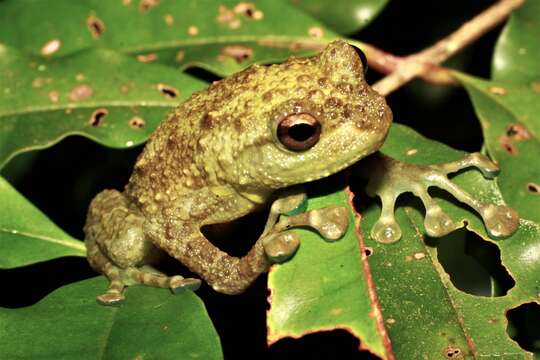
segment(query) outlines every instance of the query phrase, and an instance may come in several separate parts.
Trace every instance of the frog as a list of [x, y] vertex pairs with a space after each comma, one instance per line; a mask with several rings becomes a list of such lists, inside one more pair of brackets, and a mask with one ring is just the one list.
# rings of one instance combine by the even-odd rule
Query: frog
[[[218, 293], [240, 294], [274, 264], [290, 260], [300, 245], [300, 238], [292, 229], [296, 227], [310, 228], [329, 241], [340, 240], [349, 224], [349, 210], [335, 205], [306, 211], [306, 194], [302, 185], [338, 173], [365, 158], [370, 159], [368, 194], [380, 197], [382, 204], [381, 216], [370, 233], [377, 242], [390, 243], [400, 240], [401, 232], [393, 216], [395, 200], [401, 193], [411, 191], [427, 205], [425, 227], [429, 235], [443, 236], [457, 227], [426, 192], [429, 186], [441, 187], [477, 210], [494, 236], [505, 237], [514, 232], [518, 221], [517, 213], [505, 205], [483, 204], [449, 181], [446, 174], [471, 166], [479, 168], [486, 177], [494, 177], [499, 169], [487, 157], [478, 153], [470, 154], [460, 161], [430, 166], [423, 166], [401, 163], [378, 152], [386, 138], [393, 119], [392, 112], [384, 98], [368, 85], [365, 79], [366, 57], [359, 48], [339, 39], [330, 43], [313, 57], [291, 57], [281, 64], [254, 65], [229, 77], [213, 82], [207, 89], [197, 92], [177, 107], [153, 132], [135, 163], [133, 172], [123, 191], [103, 190], [91, 201], [84, 230], [88, 261], [92, 268], [109, 279], [109, 287], [96, 299], [103, 305], [119, 305], [125, 300], [124, 289], [128, 286], [138, 284], [171, 289], [174, 293], [198, 289], [202, 279]], [[246, 255], [239, 257], [231, 256], [211, 243], [201, 230], [204, 226], [229, 222], [268, 207], [269, 214], [263, 231]], [[199, 277], [168, 276], [154, 267], [166, 255], [175, 258]]]

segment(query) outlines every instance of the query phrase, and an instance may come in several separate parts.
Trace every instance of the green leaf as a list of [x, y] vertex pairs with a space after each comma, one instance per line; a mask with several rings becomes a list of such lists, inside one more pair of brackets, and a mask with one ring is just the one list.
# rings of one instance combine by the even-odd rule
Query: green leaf
[[388, 2], [388, 0], [336, 0], [332, 1], [318, 0], [288, 0], [293, 4], [309, 13], [333, 30], [341, 34], [351, 34], [358, 31], [366, 26], [375, 18]]
[[455, 72], [455, 75], [465, 87], [474, 104], [475, 110], [481, 122], [485, 140], [485, 145], [491, 157], [498, 162], [502, 172], [497, 179], [500, 189], [509, 205], [517, 209], [521, 217], [527, 218], [536, 222], [540, 222], [540, 166], [538, 162], [538, 154], [540, 154], [540, 94], [525, 84], [513, 84], [495, 81], [487, 81]]
[[63, 231], [13, 188], [4, 178], [0, 176], [0, 196], [2, 200], [2, 206], [0, 206], [0, 268], [10, 268], [22, 266], [63, 256], [86, 256], [86, 251], [83, 243], [71, 237]]
[[[525, 302], [536, 301], [538, 296], [540, 265], [540, 226], [529, 220], [521, 220], [520, 229], [508, 239], [495, 241], [488, 238], [481, 220], [470, 210], [461, 206], [458, 202], [439, 198], [438, 202], [446, 213], [456, 221], [467, 222], [467, 228], [498, 247], [501, 252], [502, 263], [517, 283], [506, 296], [492, 298], [467, 294], [455, 288], [446, 272], [437, 259], [437, 249], [425, 243], [423, 224], [423, 211], [413, 207], [399, 207], [395, 215], [403, 232], [403, 238], [398, 242], [390, 245], [378, 243], [369, 238], [369, 232], [381, 212], [378, 206], [371, 206], [363, 213], [362, 228], [367, 246], [371, 247], [373, 252], [369, 259], [369, 264], [393, 348], [397, 358], [437, 358], [457, 349], [466, 358], [490, 357], [521, 358], [532, 359], [532, 354], [525, 352], [506, 333], [506, 311]], [[385, 154], [404, 161], [422, 164], [430, 164], [456, 160], [462, 157], [463, 153], [422, 137], [409, 128], [394, 124], [382, 150]], [[457, 184], [483, 201], [499, 202], [501, 198], [496, 182], [484, 179], [477, 170], [462, 172], [452, 179]]]
[[498, 40], [492, 63], [492, 80], [488, 81], [455, 72], [455, 76], [465, 87], [471, 98], [476, 112], [481, 122], [485, 140], [485, 145], [491, 157], [499, 163], [502, 172], [498, 179], [501, 190], [509, 204], [518, 210], [521, 216], [540, 223], [540, 166], [537, 159], [540, 150], [540, 44], [537, 40], [540, 36], [540, 3], [536, 1], [526, 1], [523, 6], [514, 12]]
[[492, 76], [493, 80], [525, 84], [537, 82], [536, 89], [540, 86], [540, 43], [537, 38], [540, 34], [540, 2], [536, 1], [525, 1], [524, 5], [512, 13], [497, 42], [493, 59], [492, 60]]
[[44, 59], [34, 56], [27, 56], [0, 44], [0, 140], [0, 167], [18, 153], [50, 146], [68, 135], [76, 134], [85, 136], [105, 145], [115, 147], [128, 147], [144, 142], [160, 121], [164, 119], [174, 106], [184, 100], [194, 92], [206, 86], [204, 82], [157, 64], [141, 64], [134, 60], [108, 50], [85, 51], [59, 59]]
[[[376, 299], [372, 300], [369, 287], [369, 268], [361, 255], [360, 247], [355, 234], [355, 225], [351, 215], [349, 228], [344, 238], [334, 242], [326, 242], [318, 234], [305, 230], [297, 230], [301, 237], [301, 245], [291, 261], [272, 267], [268, 280], [271, 291], [271, 306], [267, 318], [269, 342], [274, 342], [284, 337], [300, 337], [310, 332], [337, 329], [346, 329], [361, 340], [361, 347], [381, 357], [386, 353], [385, 345], [386, 337]], [[347, 195], [343, 190], [327, 196], [309, 199], [308, 210], [333, 205], [349, 207]]]
[[106, 289], [107, 283], [104, 277], [98, 277], [66, 286], [54, 292], [34, 306], [18, 309], [0, 309], [0, 352], [3, 358], [48, 359], [70, 358], [89, 359], [222, 359], [219, 338], [200, 299], [192, 292], [188, 291], [173, 296], [168, 290], [137, 286], [129, 287], [126, 291], [128, 300], [119, 307], [108, 307], [97, 304], [94, 298]]
[[161, 0], [145, 10], [140, 9], [142, 4], [151, 2], [132, 1], [123, 6], [123, 1], [95, 0], [56, 0], [52, 2], [45, 0], [5, 0], [0, 3], [0, 41], [12, 46], [18, 46], [30, 53], [56, 57], [92, 47], [106, 47], [133, 55], [142, 55], [142, 61], [158, 61], [167, 65], [185, 67], [195, 65], [201, 65], [221, 75], [230, 74], [255, 63], [281, 60], [293, 53], [300, 55], [311, 54], [336, 35], [312, 18], [284, 1], [268, 0], [247, 3], [234, 0], [214, 1], [201, 1], [195, 0], [183, 1]]

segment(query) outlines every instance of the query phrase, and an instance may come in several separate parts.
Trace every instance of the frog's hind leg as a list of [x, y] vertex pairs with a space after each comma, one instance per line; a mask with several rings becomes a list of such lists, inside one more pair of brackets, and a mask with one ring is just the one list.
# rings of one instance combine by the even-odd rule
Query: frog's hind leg
[[180, 276], [167, 276], [153, 269], [148, 265], [156, 262], [164, 254], [156, 248], [146, 236], [142, 228], [145, 220], [143, 216], [134, 209], [129, 208], [125, 197], [117, 191], [107, 190], [97, 195], [91, 203], [85, 228], [86, 237], [85, 242], [88, 253], [88, 260], [92, 268], [106, 276], [110, 282], [108, 289], [105, 294], [98, 296], [97, 301], [106, 305], [113, 305], [121, 303], [125, 298], [122, 292], [127, 285], [142, 284], [154, 287], [169, 288], [174, 292], [184, 289], [196, 289], [200, 284], [200, 279], [185, 279]]

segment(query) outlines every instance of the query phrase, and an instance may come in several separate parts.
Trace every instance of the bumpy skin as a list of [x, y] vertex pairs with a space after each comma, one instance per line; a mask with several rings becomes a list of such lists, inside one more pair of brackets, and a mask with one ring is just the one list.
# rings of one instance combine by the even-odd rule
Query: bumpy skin
[[[291, 58], [283, 64], [268, 66], [254, 66], [229, 78], [214, 83], [206, 90], [195, 94], [178, 108], [154, 132], [136, 163], [134, 171], [123, 193], [107, 190], [97, 196], [91, 203], [85, 229], [90, 264], [97, 270], [106, 274], [112, 281], [108, 296], [101, 300], [106, 303], [121, 300], [121, 292], [129, 277], [135, 281], [173, 287], [186, 285], [177, 278], [174, 286], [170, 278], [163, 277], [162, 282], [134, 270], [153, 261], [162, 250], [180, 261], [210, 284], [215, 290], [225, 293], [239, 293], [249, 286], [260, 273], [267, 270], [271, 262], [265, 253], [263, 236], [243, 259], [232, 257], [213, 246], [199, 231], [203, 225], [231, 221], [253, 211], [262, 204], [271, 200], [276, 190], [328, 176], [348, 166], [375, 151], [382, 145], [392, 120], [391, 112], [384, 99], [365, 83], [363, 65], [355, 50], [343, 41], [332, 42], [320, 55], [310, 58]], [[317, 119], [321, 125], [320, 138], [314, 146], [304, 151], [289, 151], [277, 138], [278, 123], [288, 115], [306, 113]]]

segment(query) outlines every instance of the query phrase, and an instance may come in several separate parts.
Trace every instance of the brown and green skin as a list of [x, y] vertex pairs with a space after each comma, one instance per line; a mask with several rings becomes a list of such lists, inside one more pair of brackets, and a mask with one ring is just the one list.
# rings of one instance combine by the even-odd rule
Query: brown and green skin
[[[97, 300], [104, 304], [116, 304], [124, 299], [122, 292], [125, 286], [138, 283], [178, 290], [199, 287], [199, 279], [185, 279], [180, 276], [167, 277], [148, 266], [167, 254], [176, 258], [219, 292], [231, 294], [242, 292], [274, 262], [281, 262], [292, 256], [299, 244], [298, 236], [287, 230], [295, 226], [309, 226], [331, 241], [337, 239], [346, 231], [348, 220], [347, 209], [330, 207], [286, 217], [279, 216], [294, 209], [305, 199], [305, 195], [291, 187], [333, 174], [378, 150], [384, 141], [392, 121], [392, 114], [384, 99], [365, 82], [363, 64], [355, 48], [341, 40], [328, 45], [319, 55], [309, 58], [290, 58], [283, 64], [267, 66], [255, 65], [230, 77], [214, 83], [206, 90], [196, 93], [172, 113], [151, 136], [124, 191], [106, 190], [96, 196], [90, 206], [85, 227], [88, 260], [94, 269], [106, 275], [110, 281], [109, 290]], [[443, 188], [478, 211], [484, 219], [488, 232], [495, 237], [507, 237], [516, 230], [519, 220], [515, 211], [503, 205], [481, 203], [449, 181], [446, 174], [471, 166], [477, 167], [488, 177], [493, 177], [499, 169], [484, 156], [474, 153], [457, 162], [428, 166], [419, 166], [396, 161], [380, 154], [372, 156], [364, 172], [369, 179], [367, 193], [380, 196], [383, 207], [381, 217], [370, 234], [377, 241], [387, 243], [399, 240], [401, 232], [393, 216], [395, 200], [402, 192], [414, 192], [426, 206], [425, 230], [432, 236], [444, 236], [457, 227], [428, 194], [427, 190], [431, 185]], [[232, 257], [211, 244], [199, 230], [206, 225], [229, 222], [258, 209], [273, 200], [265, 231], [243, 258]], [[321, 132], [298, 148], [283, 139], [283, 123], [305, 121], [318, 123]]]
[[[152, 135], [135, 165], [134, 171], [124, 191], [107, 190], [99, 194], [91, 203], [85, 228], [89, 262], [98, 271], [106, 274], [112, 282], [109, 291], [99, 299], [102, 303], [111, 304], [123, 300], [122, 290], [125, 285], [138, 282], [173, 288], [195, 285], [192, 279], [169, 278], [140, 268], [159, 258], [159, 253], [164, 252], [176, 258], [219, 292], [234, 294], [245, 290], [272, 262], [265, 250], [265, 243], [285, 243], [291, 239], [273, 234], [263, 234], [246, 256], [239, 258], [230, 256], [212, 245], [199, 230], [204, 225], [227, 222], [254, 211], [275, 198], [277, 190], [318, 179], [333, 174], [375, 151], [382, 145], [392, 120], [391, 112], [384, 99], [365, 83], [363, 65], [354, 48], [342, 41], [332, 42], [321, 54], [311, 58], [290, 58], [283, 65], [255, 66], [213, 84], [207, 90], [196, 93], [172, 113]], [[320, 137], [313, 146], [303, 151], [291, 151], [281, 143], [276, 132], [280, 120], [294, 114], [308, 114], [317, 119], [321, 127]], [[267, 228], [271, 230], [277, 217], [275, 213]], [[319, 224], [295, 223], [317, 228]]]

